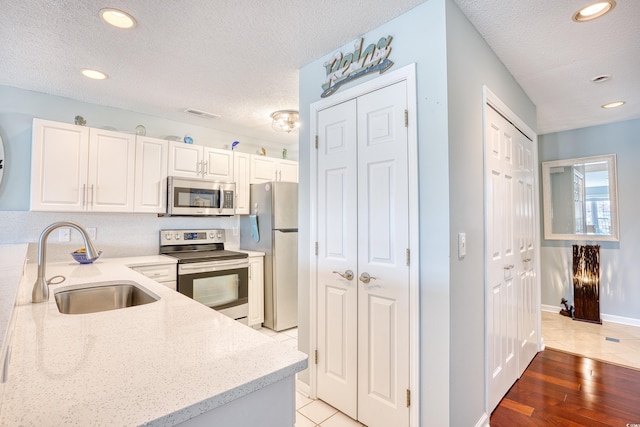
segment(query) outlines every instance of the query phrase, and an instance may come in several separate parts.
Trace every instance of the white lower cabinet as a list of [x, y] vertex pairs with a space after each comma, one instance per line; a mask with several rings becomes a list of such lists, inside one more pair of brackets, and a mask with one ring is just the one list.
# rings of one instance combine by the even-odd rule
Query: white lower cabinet
[[248, 291], [249, 304], [248, 325], [259, 327], [264, 321], [264, 255], [249, 256], [249, 293]]
[[167, 264], [139, 265], [131, 267], [131, 269], [140, 273], [173, 290], [177, 290], [177, 267], [176, 263], [169, 263]]

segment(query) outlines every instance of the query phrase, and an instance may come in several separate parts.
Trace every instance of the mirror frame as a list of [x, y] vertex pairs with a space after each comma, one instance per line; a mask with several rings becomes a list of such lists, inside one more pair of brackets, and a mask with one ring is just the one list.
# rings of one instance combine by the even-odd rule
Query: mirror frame
[[[605, 155], [575, 158], [542, 162], [543, 205], [544, 227], [544, 239], [549, 240], [566, 240], [589, 241], [619, 241], [618, 193], [617, 190], [617, 175], [616, 154]], [[607, 162], [609, 175], [609, 192], [611, 220], [611, 233], [608, 235], [586, 234], [569, 234], [553, 233], [552, 224], [551, 187], [550, 170], [555, 167], [572, 166], [577, 164], [590, 163], [596, 162]]]

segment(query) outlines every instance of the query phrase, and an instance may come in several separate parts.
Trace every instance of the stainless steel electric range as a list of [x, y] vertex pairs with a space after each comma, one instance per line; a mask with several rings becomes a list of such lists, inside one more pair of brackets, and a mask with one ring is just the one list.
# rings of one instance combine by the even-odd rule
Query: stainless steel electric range
[[177, 279], [177, 291], [236, 320], [246, 323], [248, 314], [248, 283], [249, 271], [248, 254], [224, 249], [225, 231], [218, 229], [206, 230], [160, 230], [160, 253], [166, 255], [178, 258]]

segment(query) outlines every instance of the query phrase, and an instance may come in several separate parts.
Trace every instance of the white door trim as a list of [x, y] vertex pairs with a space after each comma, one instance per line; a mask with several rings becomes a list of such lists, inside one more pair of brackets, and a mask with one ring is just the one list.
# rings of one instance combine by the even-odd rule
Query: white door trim
[[[533, 142], [534, 186], [534, 220], [535, 228], [534, 232], [536, 237], [534, 250], [536, 259], [537, 259], [535, 285], [537, 292], [537, 300], [539, 306], [541, 301], [540, 290], [540, 235], [540, 221], [539, 214], [540, 210], [539, 189], [539, 170], [537, 134], [523, 121], [495, 94], [486, 86], [483, 86], [483, 143], [486, 151], [486, 141], [484, 135], [486, 135], [486, 111], [487, 105], [494, 109], [517, 128], [524, 135]], [[487, 329], [487, 315], [485, 309], [485, 411], [490, 415], [488, 409], [488, 397], [489, 393], [488, 388], [489, 379], [488, 352], [487, 344], [488, 338], [486, 333]], [[538, 310], [537, 327], [539, 332], [538, 337], [538, 351], [542, 351], [541, 318], [541, 310]], [[486, 278], [487, 252], [485, 248], [485, 258], [484, 262], [485, 270], [485, 275], [484, 280], [486, 289], [487, 276]], [[487, 230], [486, 219], [486, 210], [485, 213], [485, 235]], [[486, 306], [486, 293], [485, 295], [485, 308]], [[484, 169], [486, 170], [486, 158]]]
[[[410, 407], [410, 426], [419, 426], [420, 379], [419, 374], [420, 348], [419, 333], [420, 320], [419, 307], [419, 214], [417, 120], [417, 95], [415, 63], [403, 67], [311, 104], [310, 109], [310, 134], [309, 143], [311, 147], [315, 147], [315, 139], [318, 111], [401, 81], [407, 82], [408, 130], [409, 221], [410, 231], [410, 269], [409, 276], [410, 298], [410, 325], [416, 325], [410, 332], [410, 384], [412, 405]], [[310, 258], [309, 284], [309, 303], [310, 329], [309, 333], [310, 365], [310, 396], [316, 399], [316, 366], [313, 360], [313, 354], [317, 346], [317, 316], [315, 295], [317, 295], [317, 258], [315, 252], [315, 244], [318, 240], [317, 231], [317, 151], [312, 148], [310, 158], [310, 219], [311, 241], [308, 250]]]

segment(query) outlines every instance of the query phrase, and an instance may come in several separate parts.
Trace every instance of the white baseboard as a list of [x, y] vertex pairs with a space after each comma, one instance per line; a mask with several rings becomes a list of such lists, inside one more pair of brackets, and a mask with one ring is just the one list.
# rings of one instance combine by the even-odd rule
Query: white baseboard
[[479, 421], [475, 424], [475, 427], [490, 427], [489, 422], [490, 420], [487, 414], [485, 414], [487, 413], [483, 414]]
[[640, 327], [640, 319], [618, 316], [605, 314], [601, 314], [601, 319], [604, 321], [621, 324], [633, 326]]
[[[605, 314], [601, 314], [601, 319], [604, 321], [626, 325], [640, 327], [640, 319], [624, 317], [620, 316]], [[541, 311], [548, 312], [552, 312], [559, 313], [562, 307], [550, 305], [541, 304]]]
[[310, 398], [310, 386], [299, 379], [296, 378], [296, 391], [301, 393], [305, 396]]

